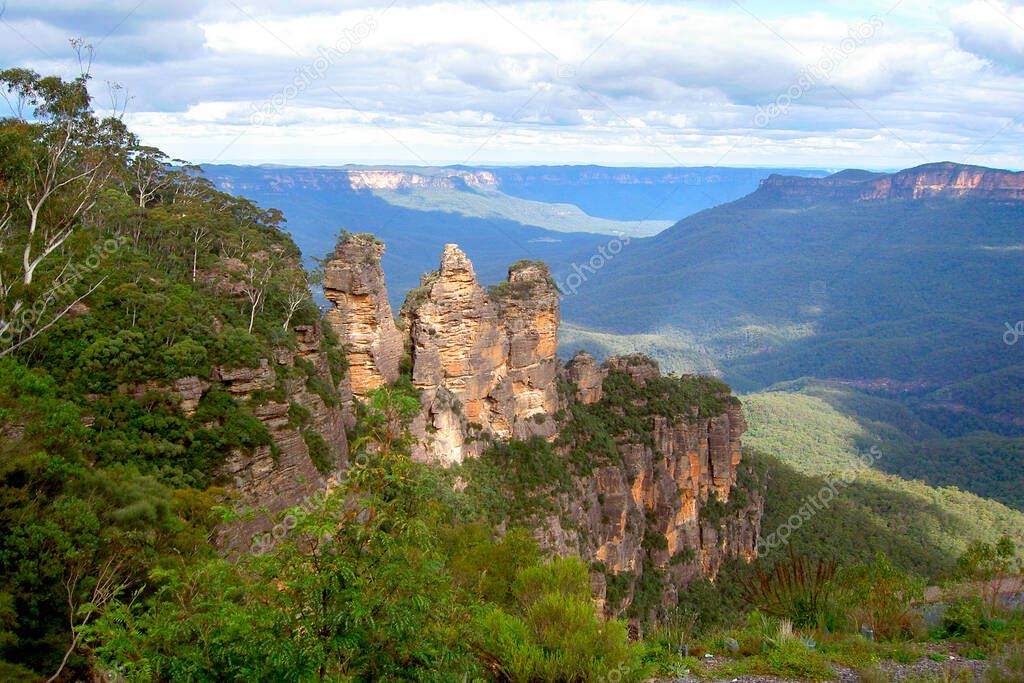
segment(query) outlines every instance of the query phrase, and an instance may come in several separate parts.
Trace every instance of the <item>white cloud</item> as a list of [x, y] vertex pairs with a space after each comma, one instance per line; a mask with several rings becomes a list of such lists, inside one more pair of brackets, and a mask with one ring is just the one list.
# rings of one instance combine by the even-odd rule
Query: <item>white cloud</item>
[[[70, 74], [66, 38], [80, 32], [97, 44], [96, 83], [119, 81], [134, 95], [132, 123], [149, 143], [164, 146], [171, 155], [198, 160], [310, 163], [385, 162], [483, 162], [700, 163], [891, 167], [947, 158], [1024, 167], [1024, 132], [1015, 120], [1024, 107], [1024, 8], [994, 0], [950, 6], [907, 0], [890, 14], [891, 2], [872, 2], [852, 10], [848, 4], [744, 1], [745, 11], [732, 2], [510, 2], [463, 0], [397, 2], [298, 0], [285, 4], [266, 0], [192, 0], [180, 3], [116, 2], [40, 0], [9, 12], [0, 23], [0, 60]], [[758, 112], [789, 95], [785, 113], [759, 126]], [[258, 111], [260, 126], [246, 130]]]

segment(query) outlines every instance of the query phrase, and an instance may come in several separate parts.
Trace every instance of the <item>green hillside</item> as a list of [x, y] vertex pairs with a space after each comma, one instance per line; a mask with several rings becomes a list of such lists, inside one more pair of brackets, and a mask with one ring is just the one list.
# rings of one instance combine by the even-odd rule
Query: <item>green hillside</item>
[[[796, 377], [888, 379], [937, 385], [958, 382], [1020, 363], [1021, 347], [1008, 347], [1002, 340], [1006, 322], [1021, 318], [1017, 303], [1024, 298], [1024, 252], [1006, 248], [1023, 242], [1024, 205], [970, 200], [943, 200], [856, 202], [773, 197], [757, 192], [743, 199], [690, 216], [654, 238], [637, 240], [579, 287], [579, 295], [565, 298], [565, 319], [589, 328], [625, 334], [646, 333], [665, 328], [686, 330], [722, 360], [727, 379], [740, 388], [755, 389]], [[771, 330], [802, 329], [803, 335], [773, 338]]]
[[[1005, 533], [1024, 541], [1024, 513], [954, 486], [938, 486], [888, 473], [898, 468], [914, 446], [907, 436], [891, 423], [844, 412], [841, 401], [858, 401], [857, 395], [828, 396], [836, 389], [814, 385], [802, 391], [772, 391], [742, 396], [749, 427], [744, 444], [778, 458], [781, 475], [770, 485], [765, 535], [784, 522], [805, 498], [821, 488], [824, 478], [845, 472], [856, 472], [853, 483], [842, 490], [829, 512], [817, 515], [794, 535], [794, 540], [820, 552], [837, 543], [837, 535], [848, 540], [838, 545], [857, 553], [883, 550], [909, 568], [934, 576], [949, 568], [949, 563], [974, 539], [992, 540]], [[1014, 476], [1004, 470], [996, 470], [990, 482]], [[865, 524], [881, 531], [870, 535], [858, 532]], [[873, 463], [869, 469], [859, 466], [869, 454]], [[967, 466], [964, 471], [976, 478], [976, 467]], [[895, 420], [912, 419], [896, 410]]]

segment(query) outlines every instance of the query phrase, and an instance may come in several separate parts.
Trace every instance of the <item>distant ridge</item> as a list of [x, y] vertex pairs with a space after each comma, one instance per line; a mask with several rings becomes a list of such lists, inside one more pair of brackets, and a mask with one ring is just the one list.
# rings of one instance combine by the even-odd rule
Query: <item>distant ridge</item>
[[939, 162], [926, 164], [889, 174], [850, 169], [822, 178], [813, 178], [773, 174], [761, 181], [757, 195], [780, 197], [805, 197], [815, 199], [833, 199], [858, 201], [916, 200], [930, 198], [966, 198], [1018, 202], [1024, 201], [1024, 173], [949, 162]]

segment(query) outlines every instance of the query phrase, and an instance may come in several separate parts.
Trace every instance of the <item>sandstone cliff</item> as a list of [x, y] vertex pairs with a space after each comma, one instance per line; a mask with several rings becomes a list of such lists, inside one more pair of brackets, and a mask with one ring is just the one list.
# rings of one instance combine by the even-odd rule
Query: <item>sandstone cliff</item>
[[398, 379], [403, 347], [402, 337], [396, 326], [387, 297], [380, 261], [385, 246], [370, 235], [349, 235], [340, 240], [333, 258], [326, 264], [323, 283], [324, 296], [335, 305], [326, 314], [326, 322], [331, 325], [345, 346], [348, 360], [351, 391], [361, 399], [370, 390]]
[[409, 294], [401, 313], [411, 349], [412, 384], [421, 391], [423, 411], [413, 426], [413, 433], [421, 442], [413, 457], [448, 463], [479, 455], [491, 440], [553, 435], [557, 394], [555, 385], [558, 314], [558, 293], [544, 264], [521, 263], [510, 268], [507, 282], [488, 293], [477, 281], [470, 261], [456, 245], [446, 245], [438, 271], [425, 277], [421, 287]]
[[759, 192], [772, 196], [801, 197], [859, 201], [917, 200], [936, 197], [957, 199], [968, 198], [995, 201], [1024, 201], [1024, 173], [1007, 171], [946, 162], [923, 165], [890, 174], [851, 170], [844, 171], [825, 178], [809, 178], [774, 174], [762, 181]]
[[348, 456], [346, 429], [353, 425], [352, 394], [347, 378], [336, 383], [332, 376], [320, 326], [296, 326], [296, 348], [280, 348], [275, 352], [274, 368], [263, 360], [259, 368], [215, 369], [214, 376], [237, 400], [251, 405], [253, 412], [269, 430], [273, 444], [258, 447], [251, 452], [233, 451], [222, 469], [238, 490], [238, 508], [261, 511], [252, 519], [237, 522], [221, 529], [220, 545], [235, 550], [259, 550], [259, 535], [270, 530], [278, 514], [327, 487], [329, 478], [346, 469]]
[[[579, 353], [567, 364], [563, 375], [572, 382], [566, 421], [586, 421], [588, 434], [565, 427], [558, 449], [564, 453], [587, 446], [595, 428], [606, 429], [615, 441], [618, 458], [595, 463], [591, 472], [577, 475], [572, 491], [563, 497], [560, 514], [549, 517], [541, 534], [545, 544], [562, 552], [574, 552], [598, 562], [592, 583], [608, 614], [647, 616], [675, 603], [679, 589], [698, 576], [715, 577], [724, 561], [735, 558], [754, 559], [763, 508], [763, 488], [741, 465], [741, 437], [746, 427], [740, 406], [723, 384], [709, 378], [662, 378], [655, 362], [639, 356], [608, 359], [600, 368], [589, 354]], [[635, 594], [646, 577], [646, 585], [661, 586], [652, 599], [650, 591], [637, 603]], [[688, 411], [676, 411], [673, 406], [689, 406]]]
[[545, 265], [522, 261], [509, 269], [508, 281], [488, 292], [477, 280], [470, 259], [454, 244], [445, 247], [438, 270], [425, 276], [420, 287], [410, 292], [401, 312], [404, 339], [391, 318], [379, 262], [384, 248], [366, 237], [350, 237], [342, 242], [327, 266], [325, 294], [335, 305], [326, 318], [346, 347], [353, 393], [360, 398], [369, 390], [398, 378], [401, 349], [407, 349], [412, 384], [421, 392], [423, 410], [412, 426], [418, 442], [413, 455], [419, 460], [451, 463], [479, 455], [491, 440], [553, 435], [557, 395], [555, 379], [557, 367], [558, 292]]
[[351, 188], [355, 190], [389, 190], [414, 188], [451, 189], [463, 186], [474, 187], [496, 186], [498, 182], [493, 173], [484, 170], [474, 171], [451, 169], [423, 169], [417, 172], [399, 168], [358, 168], [346, 171]]

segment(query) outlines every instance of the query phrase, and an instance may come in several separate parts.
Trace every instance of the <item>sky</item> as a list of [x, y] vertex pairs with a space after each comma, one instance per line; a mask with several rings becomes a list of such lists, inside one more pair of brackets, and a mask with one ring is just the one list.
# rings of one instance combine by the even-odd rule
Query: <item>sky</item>
[[193, 163], [368, 164], [586, 164], [661, 166], [699, 165], [898, 169], [943, 159], [1011, 169], [1024, 168], [1024, 3], [1003, 0], [765, 1], [760, 0], [535, 2], [488, 0], [288, 0], [0, 0], [0, 68], [18, 65], [71, 77], [81, 69], [68, 40], [78, 36], [93, 46], [91, 89], [98, 109], [124, 109], [125, 120], [144, 142]]

